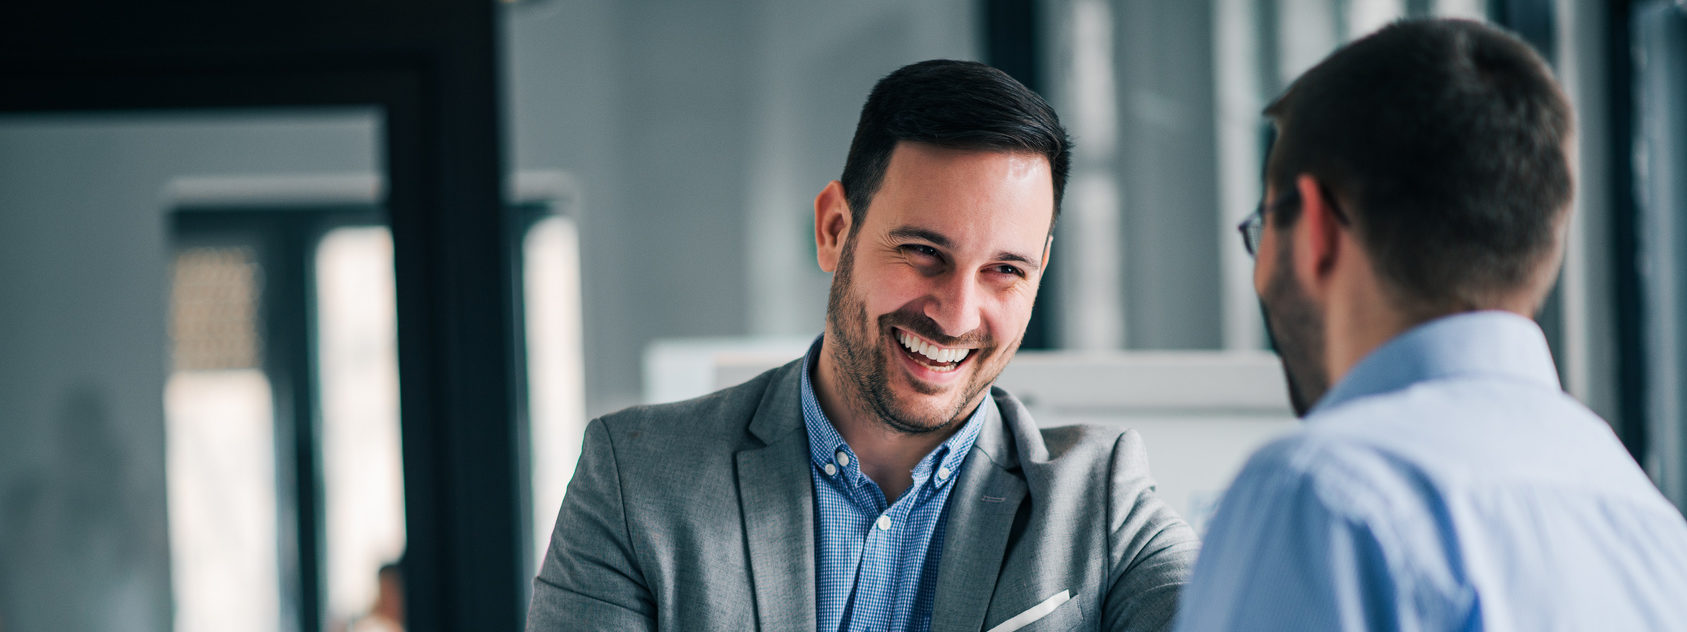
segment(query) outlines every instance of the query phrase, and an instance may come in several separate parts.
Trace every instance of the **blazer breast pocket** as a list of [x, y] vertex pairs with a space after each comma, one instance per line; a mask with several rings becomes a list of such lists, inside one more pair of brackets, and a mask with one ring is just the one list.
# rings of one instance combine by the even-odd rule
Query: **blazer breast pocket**
[[990, 628], [985, 632], [1051, 632], [1075, 630], [1080, 629], [1083, 623], [1083, 613], [1077, 598], [1068, 591], [1062, 591]]

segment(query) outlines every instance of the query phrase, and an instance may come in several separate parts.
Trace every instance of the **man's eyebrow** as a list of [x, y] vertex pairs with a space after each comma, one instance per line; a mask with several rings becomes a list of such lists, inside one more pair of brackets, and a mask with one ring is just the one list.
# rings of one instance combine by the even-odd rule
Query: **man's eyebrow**
[[[952, 243], [946, 236], [930, 230], [911, 226], [893, 228], [889, 233], [891, 237], [901, 239], [919, 239], [927, 241], [941, 248], [950, 248]], [[994, 259], [1004, 261], [1020, 263], [1034, 269], [1040, 269], [1040, 263], [1025, 255], [1002, 250], [996, 254]]]
[[995, 259], [1003, 261], [1016, 262], [1020, 263], [1034, 270], [1041, 268], [1039, 263], [1023, 255], [1010, 252], [1004, 251], [997, 254]]
[[939, 233], [926, 229], [908, 226], [896, 227], [890, 231], [890, 237], [901, 239], [919, 239], [928, 241], [938, 246], [946, 248], [951, 247], [951, 242], [947, 237]]

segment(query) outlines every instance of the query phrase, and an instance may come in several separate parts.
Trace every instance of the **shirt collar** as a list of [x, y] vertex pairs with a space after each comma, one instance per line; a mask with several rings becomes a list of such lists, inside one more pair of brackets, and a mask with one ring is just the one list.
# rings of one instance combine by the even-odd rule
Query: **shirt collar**
[[[860, 485], [865, 477], [861, 474], [855, 453], [841, 436], [820, 406], [812, 384], [812, 376], [816, 368], [824, 335], [816, 338], [804, 358], [801, 376], [801, 407], [808, 436], [812, 466], [824, 472], [829, 464], [852, 485]], [[987, 407], [993, 408], [995, 404], [992, 398], [986, 397], [958, 431], [919, 462], [912, 471], [913, 485], [917, 487], [929, 481], [933, 487], [940, 487], [955, 479], [980, 432], [984, 419], [988, 416]]]
[[1419, 382], [1451, 377], [1498, 376], [1533, 382], [1556, 389], [1561, 389], [1554, 362], [1543, 333], [1534, 321], [1514, 313], [1499, 311], [1480, 311], [1445, 316], [1414, 327], [1369, 353], [1342, 378], [1313, 409], [1313, 413], [1362, 397], [1398, 390]]

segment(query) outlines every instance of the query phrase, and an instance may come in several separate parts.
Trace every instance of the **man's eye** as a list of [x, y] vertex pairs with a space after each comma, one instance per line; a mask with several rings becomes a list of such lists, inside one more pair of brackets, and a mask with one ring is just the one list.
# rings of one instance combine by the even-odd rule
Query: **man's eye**
[[1015, 266], [1004, 264], [995, 266], [994, 270], [997, 272], [1023, 278], [1025, 274], [1023, 270]]
[[916, 255], [933, 259], [938, 258], [939, 254], [937, 250], [933, 247], [921, 244], [909, 244], [902, 247], [905, 252]]

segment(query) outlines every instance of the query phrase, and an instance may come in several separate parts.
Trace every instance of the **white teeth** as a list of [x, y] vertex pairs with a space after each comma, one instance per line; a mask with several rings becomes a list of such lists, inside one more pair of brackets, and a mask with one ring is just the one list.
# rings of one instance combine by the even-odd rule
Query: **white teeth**
[[[944, 363], [952, 363], [964, 359], [971, 351], [967, 349], [955, 348], [945, 348], [934, 345], [913, 336], [905, 332], [898, 332], [897, 338], [902, 345], [909, 350], [924, 356], [935, 362]], [[938, 370], [952, 370], [952, 366]]]

